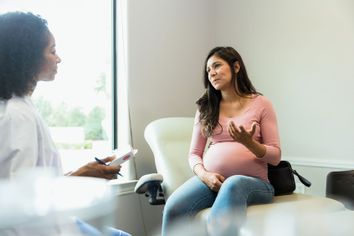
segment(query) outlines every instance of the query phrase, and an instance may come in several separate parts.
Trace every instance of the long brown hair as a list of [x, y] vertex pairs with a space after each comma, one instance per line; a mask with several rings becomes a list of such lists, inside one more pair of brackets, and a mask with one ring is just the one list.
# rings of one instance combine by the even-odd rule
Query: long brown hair
[[[240, 55], [234, 48], [230, 47], [214, 47], [208, 54], [204, 64], [204, 76], [203, 80], [206, 91], [196, 102], [198, 109], [200, 113], [199, 121], [201, 122], [203, 135], [210, 137], [213, 133], [213, 131], [217, 125], [220, 125], [218, 121], [219, 119], [219, 115], [221, 96], [221, 92], [215, 89], [212, 85], [209, 80], [207, 70], [206, 72], [207, 62], [211, 56], [215, 56], [219, 57], [227, 62], [231, 70], [232, 77], [232, 81], [234, 85], [235, 91], [239, 96], [245, 96], [253, 94], [259, 94], [254, 87], [251, 82], [249, 78], [243, 61]], [[240, 65], [240, 69], [236, 75], [234, 65], [237, 61]]]

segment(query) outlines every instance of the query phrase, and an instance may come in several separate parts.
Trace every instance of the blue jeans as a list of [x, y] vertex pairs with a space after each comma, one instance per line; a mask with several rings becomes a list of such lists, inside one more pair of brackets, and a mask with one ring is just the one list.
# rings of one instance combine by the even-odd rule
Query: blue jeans
[[173, 225], [178, 220], [189, 217], [193, 218], [200, 210], [211, 207], [210, 215], [208, 217], [208, 223], [213, 224], [217, 224], [225, 220], [222, 216], [226, 215], [235, 219], [240, 222], [232, 222], [239, 226], [242, 224], [246, 216], [246, 209], [248, 205], [257, 204], [269, 203], [272, 201], [274, 194], [274, 189], [271, 184], [258, 178], [240, 175], [235, 175], [227, 178], [222, 185], [219, 192], [214, 192], [196, 176], [192, 177], [177, 189], [173, 193], [168, 199], [164, 208], [162, 227], [162, 235], [166, 236]]
[[[83, 236], [103, 236], [103, 233], [93, 226], [79, 219], [75, 219], [76, 223], [79, 228], [79, 229]], [[107, 232], [109, 236], [130, 236], [132, 235], [124, 231], [110, 227], [107, 227]]]

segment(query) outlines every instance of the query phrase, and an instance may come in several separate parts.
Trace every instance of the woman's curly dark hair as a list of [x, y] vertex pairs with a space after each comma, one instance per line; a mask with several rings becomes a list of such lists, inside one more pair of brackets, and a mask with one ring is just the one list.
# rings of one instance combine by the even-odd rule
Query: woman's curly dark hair
[[36, 82], [35, 78], [38, 74], [43, 60], [43, 53], [48, 43], [49, 30], [47, 25], [47, 21], [39, 16], [32, 13], [18, 12], [11, 12], [0, 15], [0, 98], [5, 99], [10, 99], [13, 95], [22, 96], [26, 95], [35, 88]]
[[[243, 61], [241, 56], [234, 48], [230, 47], [216, 47], [209, 52], [205, 61], [204, 68], [204, 73], [203, 80], [205, 89], [206, 87], [206, 92], [196, 101], [200, 114], [199, 120], [202, 126], [202, 132], [206, 137], [210, 137], [213, 133], [213, 131], [218, 124], [220, 125], [218, 121], [219, 119], [219, 113], [221, 97], [221, 92], [215, 89], [209, 81], [208, 74], [206, 70], [207, 62], [211, 56], [216, 56], [226, 61], [231, 69], [232, 79], [236, 93], [241, 96], [245, 96], [253, 94], [259, 94], [254, 87], [251, 82], [249, 78]], [[237, 78], [234, 68], [234, 64], [239, 61], [240, 69], [237, 74]]]

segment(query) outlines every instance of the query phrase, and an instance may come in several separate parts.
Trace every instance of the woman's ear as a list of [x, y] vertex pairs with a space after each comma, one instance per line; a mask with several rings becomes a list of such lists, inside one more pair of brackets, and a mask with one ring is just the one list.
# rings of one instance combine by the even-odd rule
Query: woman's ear
[[234, 64], [234, 69], [235, 73], [238, 73], [240, 69], [240, 65], [239, 61], [236, 61]]

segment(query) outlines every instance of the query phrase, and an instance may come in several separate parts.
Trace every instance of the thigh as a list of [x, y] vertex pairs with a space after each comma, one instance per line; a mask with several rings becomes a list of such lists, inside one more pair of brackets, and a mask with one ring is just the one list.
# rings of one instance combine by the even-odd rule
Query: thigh
[[194, 215], [201, 210], [206, 208], [211, 207], [216, 197], [216, 193], [210, 190], [209, 187], [202, 182], [199, 177], [195, 176], [187, 181], [173, 192], [166, 202], [165, 209], [172, 209], [180, 214], [187, 215], [191, 216]]
[[220, 190], [219, 195], [226, 195], [234, 198], [238, 198], [242, 202], [246, 203], [247, 205], [254, 204], [268, 203], [272, 201], [274, 194], [274, 189], [271, 184], [265, 181], [258, 178], [247, 176], [240, 175], [236, 175], [228, 178], [223, 184]]
[[[227, 178], [223, 183], [220, 189], [217, 197], [213, 205], [208, 219], [210, 224], [210, 230], [213, 232], [218, 232], [221, 224], [223, 226], [222, 233], [217, 235], [237, 235], [238, 230], [245, 221], [246, 217], [246, 210], [248, 205], [253, 204], [267, 203], [272, 201], [274, 191], [272, 186], [268, 183], [260, 179], [252, 177], [239, 175], [235, 175]], [[232, 232], [232, 234], [228, 233]]]

